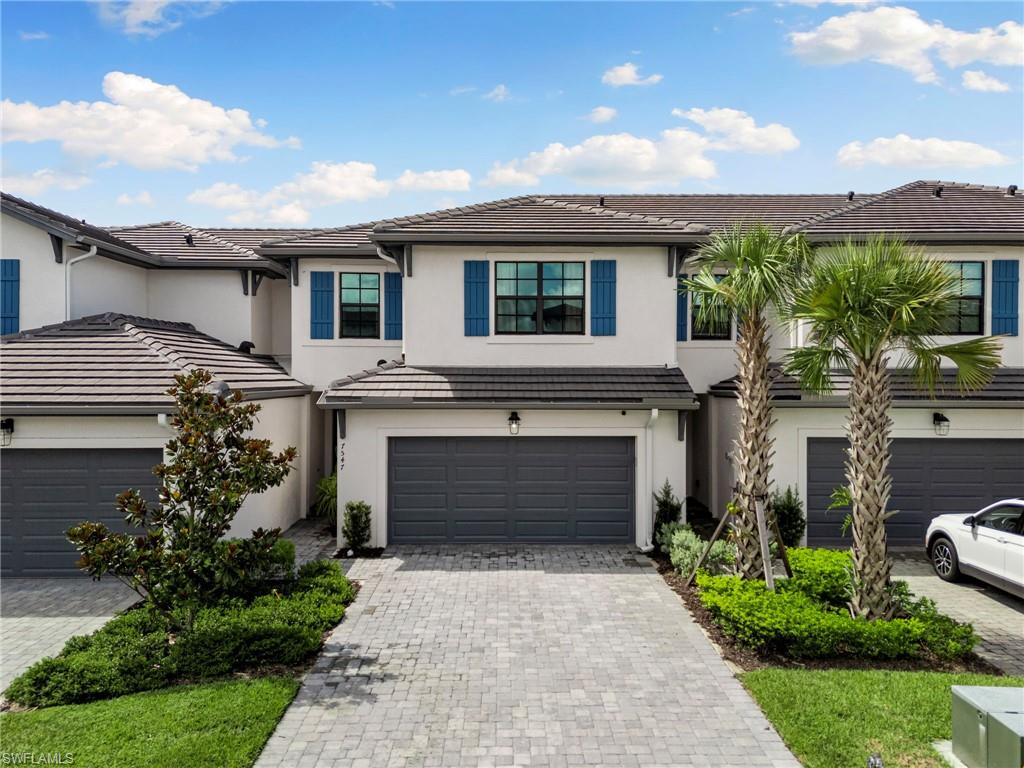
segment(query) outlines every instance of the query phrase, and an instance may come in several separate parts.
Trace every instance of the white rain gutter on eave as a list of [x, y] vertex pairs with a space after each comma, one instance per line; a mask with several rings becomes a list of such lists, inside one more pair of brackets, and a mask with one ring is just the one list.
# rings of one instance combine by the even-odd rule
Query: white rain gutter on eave
[[[653, 428], [659, 417], [659, 408], [651, 408], [649, 417], [645, 426], [645, 446], [646, 472], [645, 483], [646, 499], [645, 504], [651, 504], [654, 494], [654, 464], [653, 460], [654, 446]], [[652, 505], [650, 513], [646, 517], [646, 536], [644, 545], [639, 548], [645, 553], [654, 550], [654, 510]]]
[[96, 255], [98, 250], [97, 245], [91, 245], [87, 253], [65, 260], [65, 267], [64, 271], [65, 283], [65, 321], [71, 320], [71, 289], [70, 270], [73, 265], [90, 258]]

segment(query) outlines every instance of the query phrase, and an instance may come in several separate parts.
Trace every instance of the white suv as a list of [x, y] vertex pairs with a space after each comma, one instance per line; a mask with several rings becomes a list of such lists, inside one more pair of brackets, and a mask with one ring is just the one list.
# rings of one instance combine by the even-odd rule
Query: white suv
[[934, 518], [929, 525], [926, 536], [927, 551], [936, 574], [945, 581], [956, 581], [961, 574], [972, 576], [1024, 598], [1024, 499], [1016, 498], [997, 502], [972, 515], [946, 514]]

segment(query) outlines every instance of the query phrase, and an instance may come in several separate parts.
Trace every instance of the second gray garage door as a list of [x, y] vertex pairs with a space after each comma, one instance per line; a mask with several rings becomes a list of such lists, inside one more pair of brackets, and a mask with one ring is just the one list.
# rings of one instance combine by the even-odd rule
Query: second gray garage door
[[[894, 481], [890, 509], [899, 511], [886, 523], [889, 546], [921, 548], [928, 523], [936, 515], [955, 512], [969, 514], [997, 500], [1024, 495], [1024, 440], [935, 438], [931, 439], [897, 439], [893, 441], [890, 469]], [[840, 438], [813, 438], [808, 441], [808, 501], [808, 541], [811, 546], [850, 546], [850, 538], [841, 536], [840, 529], [847, 510], [826, 511], [832, 490], [845, 484], [843, 463], [848, 442]]]
[[474, 437], [390, 438], [389, 443], [389, 543], [518, 542], [632, 542], [634, 537], [634, 439], [611, 437], [564, 438], [544, 437], [486, 438]]
[[5, 449], [0, 452], [0, 474], [2, 501], [0, 507], [0, 572], [4, 576], [83, 576], [74, 565], [79, 555], [64, 535], [67, 528], [84, 521], [102, 522], [115, 530], [124, 530], [124, 521], [115, 508], [115, 496], [128, 488], [142, 489], [149, 500], [155, 499], [156, 480], [151, 468], [162, 461], [162, 451], [157, 449]]

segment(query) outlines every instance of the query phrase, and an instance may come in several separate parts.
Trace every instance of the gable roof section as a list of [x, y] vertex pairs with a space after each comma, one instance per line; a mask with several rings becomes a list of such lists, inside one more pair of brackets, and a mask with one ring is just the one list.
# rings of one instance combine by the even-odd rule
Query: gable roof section
[[651, 216], [604, 207], [537, 196], [522, 196], [497, 201], [388, 220], [374, 226], [371, 239], [381, 242], [425, 243], [434, 242], [498, 242], [512, 240], [519, 242], [648, 242], [669, 244], [700, 239], [709, 232], [707, 227], [670, 217]]
[[268, 267], [277, 272], [281, 272], [281, 266], [257, 254], [253, 250], [215, 236], [204, 230], [192, 227], [173, 221], [159, 223], [109, 228], [112, 234], [178, 267], [234, 267], [259, 269]]
[[442, 408], [447, 407], [505, 408], [515, 406], [572, 408], [577, 407], [665, 407], [688, 409], [696, 406], [693, 392], [680, 368], [653, 367], [411, 367], [395, 362], [334, 381], [322, 395], [319, 404], [329, 408], [378, 407]]
[[6, 414], [103, 413], [156, 413], [173, 411], [173, 400], [165, 393], [173, 383], [173, 376], [197, 368], [204, 368], [233, 389], [241, 390], [247, 399], [298, 396], [308, 393], [311, 388], [292, 378], [271, 358], [247, 354], [196, 330], [193, 325], [108, 313], [22, 332], [2, 339], [0, 350], [3, 364], [0, 373], [0, 411]]
[[816, 240], [881, 233], [895, 234], [911, 240], [989, 240], [1021, 243], [1024, 238], [1024, 194], [1010, 194], [1009, 188], [938, 181], [915, 181], [880, 194], [812, 217], [791, 227], [789, 231], [802, 232]]

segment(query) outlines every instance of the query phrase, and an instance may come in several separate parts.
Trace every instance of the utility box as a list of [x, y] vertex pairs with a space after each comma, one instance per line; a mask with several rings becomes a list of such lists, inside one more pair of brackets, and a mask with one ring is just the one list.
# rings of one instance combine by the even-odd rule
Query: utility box
[[1010, 713], [996, 713], [989, 716], [988, 735], [988, 768], [1022, 768], [1024, 764], [1024, 714]]
[[[1024, 688], [973, 686], [952, 686], [952, 745], [954, 755], [969, 768], [992, 768], [1006, 766], [1020, 768], [1020, 744], [1016, 745], [1018, 764], [1012, 764], [1012, 754], [1002, 754], [1004, 740], [1013, 741], [1004, 735], [1007, 729], [1012, 733], [1013, 721], [998, 726], [991, 718], [995, 715], [1024, 715]], [[996, 743], [990, 742], [990, 730], [994, 726], [1001, 731]]]

